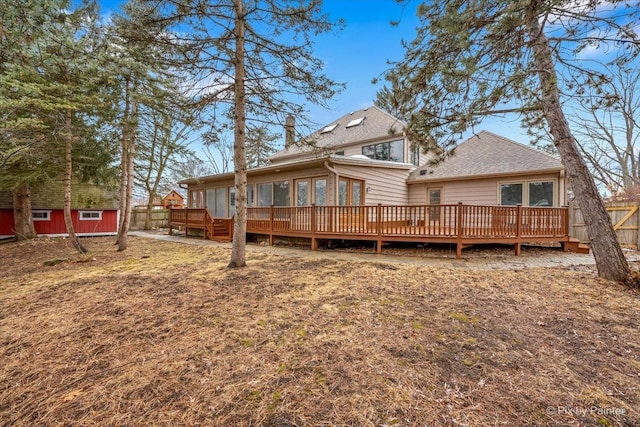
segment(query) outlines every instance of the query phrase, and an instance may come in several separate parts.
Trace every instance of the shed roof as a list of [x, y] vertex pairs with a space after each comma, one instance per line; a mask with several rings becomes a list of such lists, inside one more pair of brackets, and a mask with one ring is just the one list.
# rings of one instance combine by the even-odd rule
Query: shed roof
[[360, 110], [351, 112], [328, 124], [310, 135], [302, 141], [276, 153], [269, 158], [274, 162], [284, 160], [297, 155], [330, 148], [336, 148], [353, 144], [385, 138], [396, 135], [401, 137], [405, 123], [394, 117], [376, 106], [371, 106]]
[[[117, 189], [109, 189], [105, 187], [87, 183], [74, 182], [72, 185], [71, 197], [72, 195], [71, 205], [72, 209], [119, 209], [119, 194]], [[64, 187], [61, 179], [47, 181], [46, 183], [33, 184], [30, 189], [31, 197], [30, 195], [32, 209], [64, 209]], [[7, 190], [5, 191], [0, 191], [0, 207], [5, 209], [13, 207], [13, 197], [11, 191]]]
[[411, 173], [408, 182], [415, 182], [470, 178], [548, 171], [557, 171], [565, 169], [559, 158], [501, 136], [486, 131], [482, 131], [457, 146], [453, 154], [438, 164], [434, 165], [427, 164]]

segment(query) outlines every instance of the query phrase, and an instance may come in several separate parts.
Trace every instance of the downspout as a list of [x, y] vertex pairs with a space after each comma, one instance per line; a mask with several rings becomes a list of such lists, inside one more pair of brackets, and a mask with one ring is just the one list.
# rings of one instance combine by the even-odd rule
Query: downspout
[[561, 198], [561, 200], [559, 200], [559, 206], [564, 206], [568, 204], [566, 191], [565, 180], [565, 171], [561, 170], [559, 175], [560, 179], [559, 186], [559, 198]]
[[335, 175], [334, 194], [334, 205], [338, 206], [339, 202], [339, 172], [330, 166], [329, 165], [328, 161], [325, 161], [324, 164], [325, 168], [327, 169]]

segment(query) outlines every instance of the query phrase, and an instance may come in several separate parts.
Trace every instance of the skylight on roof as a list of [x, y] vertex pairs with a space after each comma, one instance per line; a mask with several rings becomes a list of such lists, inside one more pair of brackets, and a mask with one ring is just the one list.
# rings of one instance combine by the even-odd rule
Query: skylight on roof
[[335, 129], [338, 125], [337, 122], [336, 124], [329, 125], [324, 128], [320, 131], [320, 134], [328, 133]]
[[360, 125], [363, 122], [364, 118], [365, 117], [360, 117], [362, 118], [355, 119], [349, 122], [346, 126], [346, 128], [348, 128]]

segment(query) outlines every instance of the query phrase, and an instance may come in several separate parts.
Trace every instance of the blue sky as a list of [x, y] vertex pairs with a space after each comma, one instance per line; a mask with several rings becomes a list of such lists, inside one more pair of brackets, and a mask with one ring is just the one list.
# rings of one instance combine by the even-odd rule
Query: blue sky
[[[387, 60], [400, 60], [403, 55], [401, 40], [413, 40], [418, 21], [414, 13], [419, 1], [413, 1], [405, 10], [393, 0], [325, 0], [324, 10], [334, 19], [343, 18], [346, 22], [345, 28], [337, 34], [325, 34], [315, 40], [315, 55], [325, 63], [325, 74], [333, 80], [346, 83], [346, 89], [337, 96], [330, 104], [330, 110], [309, 106], [312, 121], [324, 125], [350, 112], [373, 105], [377, 90], [381, 87], [383, 82], [374, 85], [370, 82], [388, 68]], [[524, 143], [528, 142], [525, 132], [521, 129], [517, 120], [509, 119], [491, 118], [486, 120], [475, 131], [487, 130]], [[121, 0], [97, 0], [104, 15], [117, 11]], [[391, 20], [400, 21], [400, 25], [394, 28], [390, 25]]]

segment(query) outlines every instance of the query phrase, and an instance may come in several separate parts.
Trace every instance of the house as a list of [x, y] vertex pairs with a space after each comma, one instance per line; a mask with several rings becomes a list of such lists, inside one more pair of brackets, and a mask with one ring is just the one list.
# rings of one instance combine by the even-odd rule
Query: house
[[182, 209], [184, 206], [184, 200], [183, 196], [176, 191], [172, 189], [167, 195], [162, 198], [162, 209]]
[[[452, 156], [436, 166], [429, 165], [426, 156], [401, 133], [404, 123], [374, 106], [346, 115], [324, 127], [309, 138], [312, 143], [305, 145], [292, 145], [272, 156], [270, 165], [248, 170], [248, 206], [258, 207], [262, 206], [355, 205], [401, 205], [465, 203], [487, 205], [515, 205], [562, 206], [566, 204], [566, 181], [563, 166], [558, 158], [483, 130], [459, 145]], [[188, 208], [207, 208], [214, 217], [232, 217], [235, 211], [234, 173], [186, 179], [179, 183], [188, 187]]]
[[[75, 231], [78, 236], [88, 236], [113, 235], [117, 234], [119, 217], [118, 197], [115, 191], [109, 191], [94, 185], [85, 183], [75, 183], [72, 188], [72, 219]], [[31, 194], [32, 216], [36, 233], [40, 236], [66, 236], [68, 233], [64, 222], [63, 187], [62, 180], [58, 181], [50, 181], [44, 184], [31, 187]], [[12, 193], [8, 191], [0, 191], [0, 238], [14, 238], [14, 221]]]
[[[317, 239], [349, 239], [376, 240], [379, 251], [383, 241], [456, 242], [458, 255], [465, 244], [496, 242], [515, 243], [517, 253], [523, 241], [569, 241], [566, 202], [566, 177], [561, 161], [555, 157], [484, 130], [463, 142], [442, 162], [435, 165], [405, 136], [403, 122], [374, 106], [347, 114], [309, 136], [302, 144], [287, 144], [286, 148], [270, 157], [270, 165], [247, 170], [248, 233], [275, 235], [311, 238], [313, 249]], [[234, 173], [185, 179], [179, 183], [188, 189], [188, 212], [172, 214], [172, 222], [178, 227], [191, 225], [204, 230], [204, 236], [224, 235], [227, 240], [231, 237], [231, 219], [235, 212]]]
[[453, 154], [437, 165], [425, 165], [411, 172], [406, 182], [409, 188], [409, 204], [446, 204], [459, 203], [479, 205], [563, 206], [567, 204], [567, 182], [563, 165], [558, 158], [487, 131], [482, 131], [457, 146]]
[[[307, 143], [302, 145], [292, 145], [270, 157], [270, 165], [248, 170], [248, 205], [255, 207], [267, 206], [352, 205], [379, 204], [407, 204], [409, 195], [406, 181], [411, 171], [426, 159], [420, 154], [417, 146], [410, 143], [402, 132], [404, 123], [376, 107], [372, 107], [350, 113], [329, 124], [309, 137]], [[187, 179], [179, 182], [188, 187], [188, 208], [208, 208], [214, 217], [232, 217], [235, 212], [235, 193], [233, 172], [217, 175]]]

